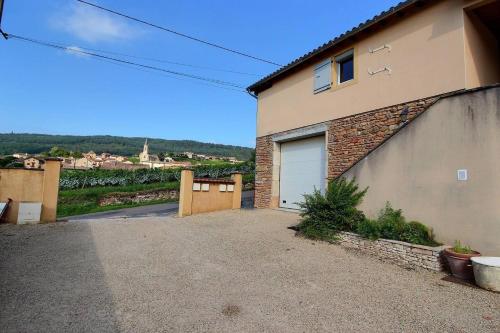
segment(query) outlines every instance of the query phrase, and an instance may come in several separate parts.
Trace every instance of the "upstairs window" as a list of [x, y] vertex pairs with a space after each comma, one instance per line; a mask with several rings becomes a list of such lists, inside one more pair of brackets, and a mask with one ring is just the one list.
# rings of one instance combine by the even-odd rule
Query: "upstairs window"
[[314, 93], [318, 93], [325, 90], [329, 89], [331, 86], [331, 61], [332, 60], [328, 59], [315, 66], [314, 71]]
[[337, 72], [337, 83], [340, 84], [354, 79], [354, 53], [352, 49], [335, 57], [335, 60]]

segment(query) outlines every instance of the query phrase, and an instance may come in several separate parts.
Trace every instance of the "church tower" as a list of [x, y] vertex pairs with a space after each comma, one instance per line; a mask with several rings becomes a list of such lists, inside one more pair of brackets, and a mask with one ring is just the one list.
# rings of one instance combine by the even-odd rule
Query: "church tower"
[[142, 153], [139, 154], [140, 163], [141, 162], [149, 162], [149, 153], [148, 140], [146, 139], [143, 149]]
[[148, 141], [146, 138], [145, 143], [143, 149], [143, 154], [148, 155], [149, 153]]

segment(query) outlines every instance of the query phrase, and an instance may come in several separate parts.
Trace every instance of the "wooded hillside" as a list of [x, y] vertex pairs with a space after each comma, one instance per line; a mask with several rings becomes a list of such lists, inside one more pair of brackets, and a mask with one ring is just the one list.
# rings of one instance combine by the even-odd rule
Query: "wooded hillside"
[[[97, 153], [107, 152], [109, 153], [128, 156], [136, 155], [142, 151], [143, 145], [146, 138], [134, 137], [104, 136], [84, 136], [62, 135], [26, 134], [0, 134], [0, 155], [4, 155], [16, 153], [25, 153], [36, 154], [48, 151], [53, 147], [56, 146], [72, 151], [87, 152], [91, 150]], [[253, 150], [252, 148], [237, 146], [219, 144], [207, 143], [189, 140], [171, 140], [148, 138], [149, 148], [151, 154], [157, 154], [161, 152], [182, 152], [189, 151], [195, 153], [222, 156], [233, 156], [241, 160], [246, 160], [250, 158]]]

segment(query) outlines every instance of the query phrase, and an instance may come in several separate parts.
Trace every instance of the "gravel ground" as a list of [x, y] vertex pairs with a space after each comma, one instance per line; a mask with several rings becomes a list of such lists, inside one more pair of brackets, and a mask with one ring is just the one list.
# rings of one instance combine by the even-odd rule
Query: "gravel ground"
[[164, 217], [129, 219], [115, 219], [27, 226], [0, 225], [0, 332], [312, 332], [500, 332], [500, 295], [475, 288], [442, 281], [443, 274], [424, 271], [410, 271], [345, 249], [339, 246], [296, 237], [286, 227], [297, 222], [297, 214], [271, 210], [244, 210], [213, 213], [184, 218]]

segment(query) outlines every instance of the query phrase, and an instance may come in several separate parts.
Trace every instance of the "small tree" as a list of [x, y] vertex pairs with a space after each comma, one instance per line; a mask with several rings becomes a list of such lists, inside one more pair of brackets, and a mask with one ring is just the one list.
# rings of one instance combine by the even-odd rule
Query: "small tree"
[[78, 151], [75, 151], [71, 153], [72, 157], [77, 158], [82, 158], [83, 156], [83, 154], [82, 153]]
[[319, 190], [315, 189], [313, 193], [304, 195], [304, 202], [298, 204], [302, 210], [301, 214], [302, 220], [298, 226], [299, 232], [305, 236], [310, 238], [331, 241], [336, 240], [336, 236], [339, 231], [354, 231], [359, 221], [364, 220], [364, 214], [356, 208], [361, 202], [368, 189], [360, 190], [354, 179], [348, 181], [344, 178], [330, 181], [324, 195]]
[[71, 153], [68, 151], [62, 148], [55, 146], [51, 148], [48, 154], [49, 156], [54, 157], [70, 157]]

